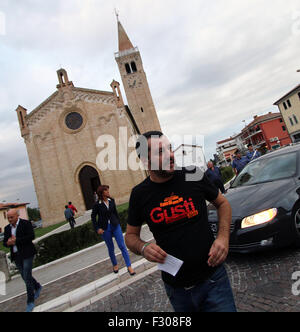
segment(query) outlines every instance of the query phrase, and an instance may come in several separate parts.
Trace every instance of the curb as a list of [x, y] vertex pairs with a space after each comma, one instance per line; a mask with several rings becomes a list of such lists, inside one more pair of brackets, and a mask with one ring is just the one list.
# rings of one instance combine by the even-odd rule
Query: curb
[[132, 264], [132, 266], [137, 274], [129, 278], [129, 275], [127, 271], [127, 267], [120, 269], [118, 274], [111, 274], [101, 278], [88, 284], [63, 295], [55, 299], [35, 307], [34, 312], [51, 312], [74, 311], [78, 310], [95, 302], [136, 281], [157, 270], [157, 265], [148, 261], [144, 258]]

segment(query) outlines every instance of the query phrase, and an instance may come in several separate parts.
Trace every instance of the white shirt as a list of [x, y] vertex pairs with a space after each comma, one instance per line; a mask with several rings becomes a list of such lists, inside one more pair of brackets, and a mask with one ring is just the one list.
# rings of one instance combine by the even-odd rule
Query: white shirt
[[[16, 224], [16, 227], [13, 227], [11, 224], [11, 235], [15, 237], [16, 237], [16, 233], [17, 229], [20, 219], [19, 218]], [[18, 250], [16, 245], [14, 245], [13, 247], [13, 251], [15, 254]]]
[[[100, 202], [104, 203], [108, 210], [109, 210], [109, 201], [111, 201], [108, 197], [108, 203], [104, 202], [106, 201], [102, 201]], [[110, 220], [108, 220], [108, 224], [110, 224]]]

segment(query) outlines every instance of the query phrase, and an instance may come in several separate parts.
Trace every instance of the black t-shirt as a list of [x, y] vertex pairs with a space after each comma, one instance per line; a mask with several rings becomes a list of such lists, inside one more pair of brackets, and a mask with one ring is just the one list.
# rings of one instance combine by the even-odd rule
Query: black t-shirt
[[208, 266], [207, 262], [210, 249], [214, 240], [214, 236], [209, 226], [208, 221], [206, 201], [214, 201], [218, 195], [218, 189], [211, 184], [206, 175], [203, 175], [201, 180], [186, 181], [186, 176], [189, 172], [185, 169], [175, 171], [174, 176], [168, 181], [164, 183], [155, 183], [151, 181], [149, 177], [132, 189], [129, 206], [128, 224], [132, 226], [141, 226], [144, 221], [146, 221], [157, 243], [166, 253], [181, 259], [184, 263], [175, 277], [163, 271], [162, 272], [162, 278], [166, 283], [176, 287], [189, 287], [206, 280], [216, 269]]

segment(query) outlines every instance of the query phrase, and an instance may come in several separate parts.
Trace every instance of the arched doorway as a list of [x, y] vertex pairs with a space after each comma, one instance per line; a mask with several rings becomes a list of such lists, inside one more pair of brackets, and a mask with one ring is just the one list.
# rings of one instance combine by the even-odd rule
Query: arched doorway
[[80, 170], [79, 175], [79, 180], [81, 187], [82, 192], [86, 208], [86, 210], [91, 210], [95, 202], [94, 199], [94, 193], [101, 184], [100, 179], [98, 173], [93, 167], [89, 166], [85, 166]]

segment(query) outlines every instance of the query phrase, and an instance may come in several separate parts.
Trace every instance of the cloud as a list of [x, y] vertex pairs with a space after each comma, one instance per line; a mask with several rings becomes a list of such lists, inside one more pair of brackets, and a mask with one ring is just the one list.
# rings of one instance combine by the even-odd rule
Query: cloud
[[1, 144], [0, 157], [1, 162], [0, 167], [0, 202], [4, 201], [9, 202], [14, 202], [17, 200], [30, 203], [37, 207], [37, 200], [35, 195], [31, 173], [25, 145], [22, 138], [20, 136], [19, 130], [17, 122], [0, 122], [0, 140]]

